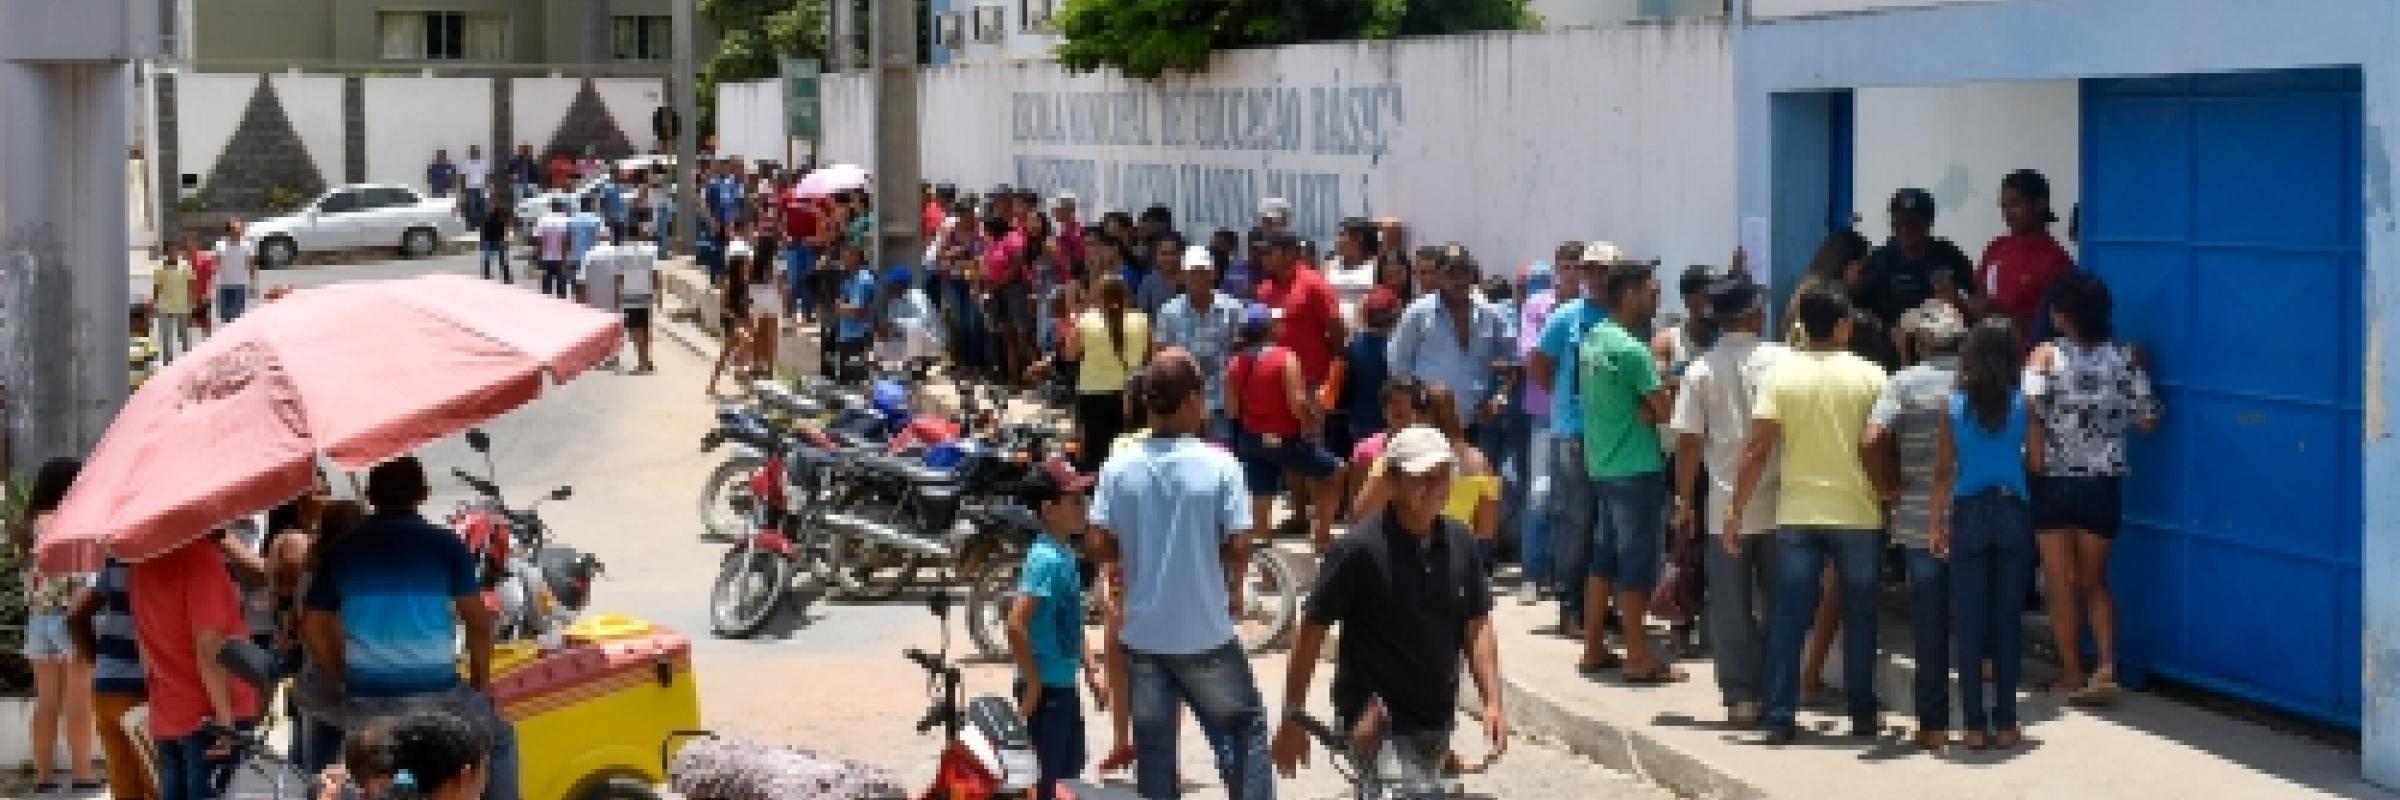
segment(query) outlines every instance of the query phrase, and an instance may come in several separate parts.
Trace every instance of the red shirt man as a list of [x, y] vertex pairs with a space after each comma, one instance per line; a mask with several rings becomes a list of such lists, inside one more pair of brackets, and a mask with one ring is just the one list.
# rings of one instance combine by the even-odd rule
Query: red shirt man
[[939, 199], [930, 197], [926, 201], [921, 212], [921, 235], [929, 241], [938, 232], [948, 215]]
[[2073, 268], [2071, 257], [2059, 242], [2046, 231], [2027, 234], [2004, 234], [1989, 243], [1977, 268], [1976, 281], [1991, 302], [1993, 311], [2006, 314], [2016, 321], [2021, 335], [2030, 332], [2042, 299], [2050, 285]]
[[574, 160], [565, 153], [554, 153], [548, 164], [548, 171], [552, 190], [564, 190], [572, 186], [576, 166]]
[[[205, 636], [232, 642], [249, 637], [239, 590], [226, 563], [222, 539], [207, 536], [160, 557], [130, 565], [128, 587], [137, 641], [141, 650], [150, 707], [149, 726], [152, 737], [161, 742], [181, 740], [201, 732], [206, 721], [230, 727], [237, 721], [257, 718], [256, 693], [244, 683], [228, 678], [229, 704], [222, 708], [209, 697], [201, 676], [204, 663], [215, 670], [214, 653], [202, 655], [199, 640]], [[228, 711], [235, 719], [223, 718]]]
[[1291, 350], [1298, 358], [1309, 386], [1325, 384], [1337, 342], [1346, 338], [1337, 295], [1318, 271], [1300, 257], [1297, 237], [1287, 232], [1269, 233], [1266, 276], [1256, 285], [1256, 300], [1282, 312], [1277, 343]]

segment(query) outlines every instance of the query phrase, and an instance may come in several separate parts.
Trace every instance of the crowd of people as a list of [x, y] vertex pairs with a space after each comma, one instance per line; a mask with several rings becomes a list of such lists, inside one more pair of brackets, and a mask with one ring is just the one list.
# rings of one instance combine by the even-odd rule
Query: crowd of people
[[[366, 798], [513, 798], [517, 787], [516, 739], [489, 695], [494, 624], [482, 591], [483, 562], [455, 532], [426, 520], [418, 510], [430, 492], [422, 464], [405, 456], [368, 472], [361, 501], [336, 499], [321, 474], [314, 489], [258, 518], [221, 525], [164, 554], [131, 564], [111, 559], [93, 574], [25, 573], [29, 611], [24, 650], [37, 675], [32, 734], [35, 796], [107, 790], [116, 799], [204, 800], [220, 796], [274, 698], [280, 697], [288, 742], [279, 743], [295, 767], [335, 788], [371, 788]], [[36, 474], [25, 516], [10, 522], [14, 548], [27, 555], [80, 472], [79, 462], [63, 458], [45, 464]], [[95, 737], [105, 755], [106, 778], [93, 772]], [[128, 710], [146, 708], [141, 734], [129, 725]], [[60, 741], [67, 743], [67, 762], [56, 758]], [[239, 672], [237, 664], [254, 664], [260, 673]]]

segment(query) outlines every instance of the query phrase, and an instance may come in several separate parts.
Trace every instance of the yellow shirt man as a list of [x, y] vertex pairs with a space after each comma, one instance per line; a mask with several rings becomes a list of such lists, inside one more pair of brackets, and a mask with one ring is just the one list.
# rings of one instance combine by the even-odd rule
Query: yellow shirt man
[[1781, 428], [1779, 493], [1777, 498], [1776, 523], [1779, 527], [1809, 527], [1874, 530], [1883, 528], [1880, 501], [1858, 452], [1870, 412], [1887, 379], [1881, 367], [1843, 351], [1796, 351], [1783, 358], [1767, 376], [1757, 395], [1754, 419], [1777, 421]]

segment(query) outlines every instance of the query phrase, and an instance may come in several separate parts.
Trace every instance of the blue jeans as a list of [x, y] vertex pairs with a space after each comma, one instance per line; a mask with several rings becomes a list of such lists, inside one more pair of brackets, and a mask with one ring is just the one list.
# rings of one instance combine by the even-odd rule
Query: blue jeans
[[784, 309], [786, 313], [801, 312], [813, 315], [815, 311], [815, 301], [808, 277], [814, 269], [816, 260], [813, 251], [805, 245], [793, 245], [784, 249], [787, 290], [793, 308]]
[[481, 245], [481, 269], [482, 277], [487, 280], [491, 279], [493, 265], [497, 262], [502, 283], [513, 283], [513, 277], [507, 256], [508, 245], [504, 242], [484, 241]]
[[485, 189], [479, 188], [468, 188], [463, 190], [461, 207], [465, 218], [473, 223], [478, 223], [483, 219], [487, 194]]
[[1922, 547], [1908, 547], [1904, 549], [1910, 592], [1910, 612], [1913, 654], [1917, 664], [1912, 690], [1912, 708], [1919, 721], [1919, 731], [1949, 731], [1951, 647], [1951, 595], [1949, 563]]
[[[219, 789], [229, 777], [233, 762], [208, 759], [206, 753], [212, 742], [212, 735], [206, 731], [200, 731], [179, 738], [155, 741], [157, 779], [162, 800], [215, 800], [219, 795]], [[242, 725], [240, 729], [247, 731], [251, 726]]]
[[1819, 600], [1823, 572], [1828, 559], [1833, 563], [1841, 589], [1843, 683], [1848, 699], [1848, 712], [1854, 721], [1873, 717], [1878, 711], [1874, 682], [1876, 652], [1878, 571], [1885, 534], [1879, 530], [1808, 527], [1785, 527], [1775, 532], [1778, 563], [1774, 618], [1767, 661], [1768, 679], [1763, 724], [1770, 730], [1795, 727], [1802, 652]]
[[1551, 473], [1552, 449], [1547, 434], [1533, 432], [1547, 428], [1546, 419], [1531, 418], [1526, 442], [1521, 499], [1527, 512], [1521, 514], [1521, 536], [1519, 554], [1524, 580], [1532, 585], [1548, 588], [1553, 574], [1550, 547], [1550, 533], [1553, 522], [1549, 500], [1553, 484]]
[[[1500, 520], [1497, 529], [1502, 537], [1521, 531], [1525, 496], [1527, 491], [1526, 452], [1530, 430], [1531, 417], [1512, 403], [1507, 403], [1496, 417], [1481, 424], [1475, 432], [1474, 440], [1502, 481]], [[1521, 546], [1519, 556], [1521, 561], [1529, 556]]]
[[1246, 656], [1235, 641], [1214, 649], [1190, 655], [1152, 654], [1130, 649], [1125, 652], [1130, 681], [1130, 707], [1137, 759], [1137, 793], [1146, 800], [1166, 800], [1182, 794], [1176, 779], [1178, 702], [1189, 706], [1204, 729], [1222, 733], [1224, 739], [1215, 749], [1221, 781], [1232, 800], [1272, 800], [1275, 796], [1265, 711]]
[[1580, 435], [1558, 436], [1548, 437], [1550, 456], [1549, 514], [1553, 544], [1552, 563], [1556, 590], [1563, 609], [1571, 620], [1581, 620], [1594, 517], [1598, 502], [1595, 488], [1587, 470]]
[[[2022, 671], [2022, 629], [2020, 618], [2037, 559], [2030, 513], [2026, 500], [1998, 488], [1956, 501], [1952, 513], [1951, 585], [1956, 618], [1959, 694], [1962, 700], [1964, 730], [1985, 732], [2019, 725], [2016, 694]], [[1988, 658], [1993, 664], [1993, 683], [1988, 707], [1981, 663]]]
[[218, 314], [223, 322], [230, 323], [236, 320], [244, 313], [249, 295], [249, 286], [223, 286], [219, 287], [216, 305]]
[[1769, 630], [1773, 620], [1778, 563], [1775, 537], [1768, 534], [1744, 534], [1739, 556], [1725, 551], [1720, 537], [1705, 533], [1700, 541], [1708, 588], [1705, 594], [1706, 625], [1722, 701], [1728, 708], [1738, 703], [1763, 703], [1766, 678], [1765, 659]]
[[1661, 570], [1660, 546], [1665, 534], [1667, 495], [1665, 482], [1658, 472], [1628, 477], [1593, 480], [1594, 495], [1598, 498], [1598, 520], [1593, 529], [1588, 576], [1609, 581], [1614, 592], [1647, 591], [1655, 587]]
[[[1036, 783], [1037, 800], [1051, 800], [1056, 797], [1059, 782], [1081, 778], [1087, 755], [1085, 718], [1077, 686], [1070, 683], [1065, 686], [1045, 686], [1037, 707], [1022, 710], [1028, 737], [1033, 746], [1040, 774]], [[1025, 684], [1019, 681], [1012, 684], [1012, 697], [1022, 698]]]

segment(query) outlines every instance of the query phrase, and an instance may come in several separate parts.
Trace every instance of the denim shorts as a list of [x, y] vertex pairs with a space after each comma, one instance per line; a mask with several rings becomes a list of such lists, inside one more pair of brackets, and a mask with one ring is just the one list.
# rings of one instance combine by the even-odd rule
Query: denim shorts
[[2087, 530], [2104, 539], [2115, 539], [2121, 523], [2121, 479], [2114, 476], [2036, 476], [2032, 487], [2034, 528], [2038, 531], [2052, 531], [2073, 528]]
[[1235, 452], [1243, 468], [1245, 481], [1252, 497], [1279, 495], [1285, 490], [1285, 473], [1290, 472], [1309, 478], [1330, 477], [1339, 467], [1341, 462], [1319, 442], [1305, 437], [1283, 437], [1274, 445], [1267, 445], [1261, 435], [1247, 431], [1237, 431]]
[[1665, 533], [1666, 490], [1664, 481], [1656, 473], [1630, 477], [1592, 480], [1592, 488], [1597, 501], [1597, 512], [1592, 530], [1588, 575], [1593, 578], [1609, 580], [1617, 591], [1647, 591], [1656, 585], [1661, 567], [1660, 545]]
[[21, 654], [29, 660], [57, 660], [66, 658], [71, 652], [71, 644], [64, 615], [52, 613], [36, 613], [28, 616], [25, 628], [25, 639]]

